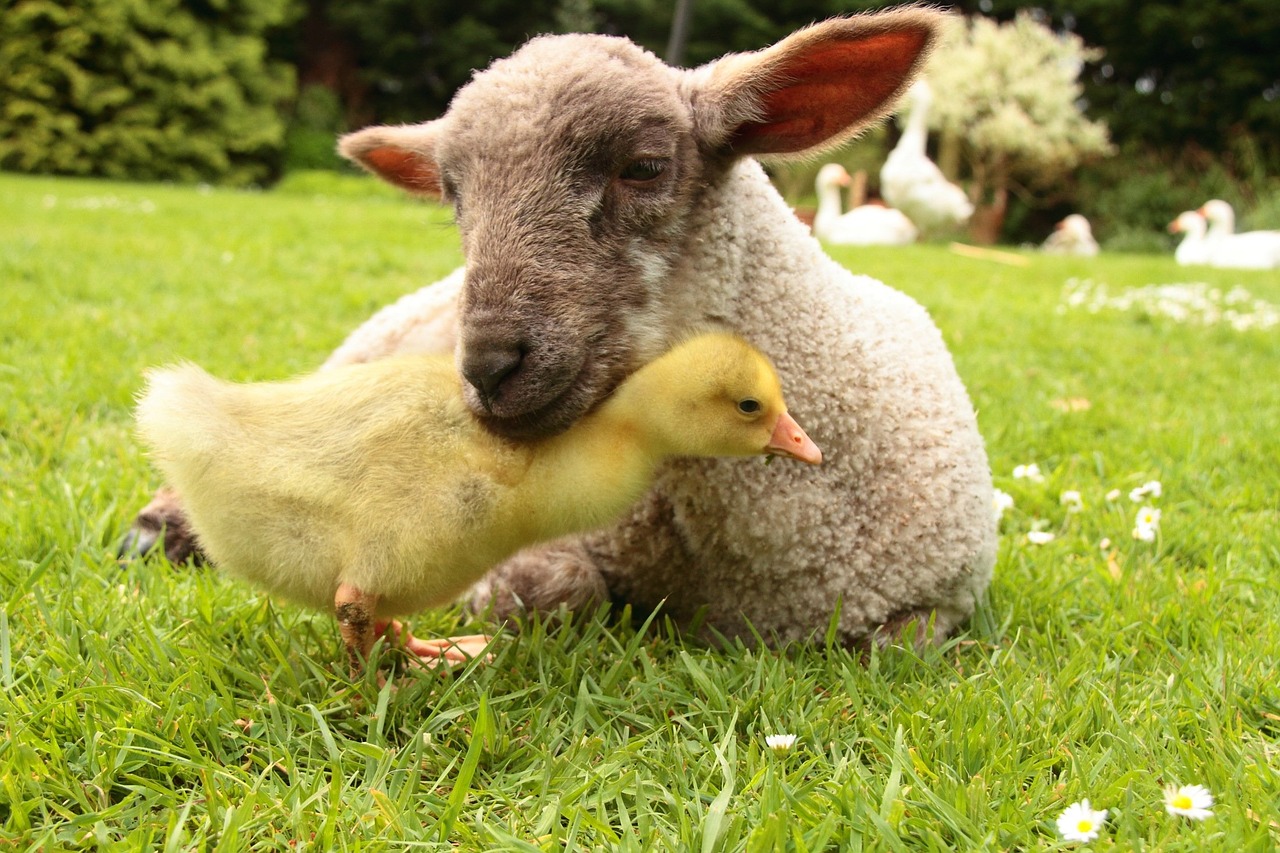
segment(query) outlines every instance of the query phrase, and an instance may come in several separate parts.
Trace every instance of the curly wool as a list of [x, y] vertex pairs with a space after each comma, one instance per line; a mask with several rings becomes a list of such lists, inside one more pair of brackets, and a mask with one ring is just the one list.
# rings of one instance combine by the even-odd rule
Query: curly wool
[[[665, 613], [685, 622], [699, 618], [722, 635], [750, 637], [753, 630], [773, 643], [809, 639], [825, 631], [838, 607], [838, 638], [851, 644], [910, 620], [933, 621], [935, 636], [946, 636], [968, 617], [990, 581], [996, 550], [990, 470], [972, 406], [937, 327], [917, 302], [876, 280], [852, 274], [831, 260], [791, 213], [755, 160], [736, 164], [725, 180], [709, 188], [685, 242], [686, 252], [668, 288], [670, 315], [693, 327], [719, 321], [742, 334], [774, 359], [795, 416], [826, 454], [821, 468], [743, 460], [683, 460], [670, 464], [629, 520], [585, 540], [611, 597], [642, 609], [662, 604]], [[348, 338], [327, 365], [377, 358], [395, 352], [451, 349], [456, 339], [456, 298], [463, 278], [457, 273], [382, 310]]]

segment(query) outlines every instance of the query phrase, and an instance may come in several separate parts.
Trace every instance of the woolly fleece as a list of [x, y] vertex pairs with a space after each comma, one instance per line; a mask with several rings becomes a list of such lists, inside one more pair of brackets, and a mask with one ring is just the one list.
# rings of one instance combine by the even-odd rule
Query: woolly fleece
[[[679, 461], [662, 471], [655, 487], [625, 522], [583, 540], [600, 577], [562, 577], [554, 559], [530, 579], [527, 559], [520, 567], [524, 580], [574, 599], [573, 587], [600, 590], [641, 610], [661, 604], [665, 613], [687, 623], [701, 615], [714, 631], [751, 640], [752, 629], [773, 643], [820, 637], [838, 607], [838, 640], [855, 645], [880, 630], [894, 632], [909, 619], [934, 620], [935, 638], [947, 635], [968, 617], [991, 579], [997, 541], [989, 466], [973, 409], [937, 327], [917, 302], [876, 280], [852, 274], [831, 260], [779, 197], [759, 164], [746, 158], [706, 192], [667, 290], [672, 314], [692, 328], [716, 322], [736, 330], [769, 355], [778, 368], [792, 412], [826, 454], [822, 467], [743, 460]], [[385, 308], [353, 333], [326, 366], [410, 351], [447, 351], [455, 345], [460, 271]], [[472, 592], [471, 603], [506, 610], [517, 602], [485, 580]]]

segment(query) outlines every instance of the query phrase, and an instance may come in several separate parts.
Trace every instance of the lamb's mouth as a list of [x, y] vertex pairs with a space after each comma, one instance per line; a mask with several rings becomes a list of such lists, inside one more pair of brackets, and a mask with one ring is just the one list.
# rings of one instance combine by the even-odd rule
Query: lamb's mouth
[[531, 410], [507, 414], [494, 410], [502, 407], [485, 408], [481, 401], [471, 396], [467, 398], [468, 405], [484, 427], [491, 432], [502, 437], [517, 440], [533, 440], [550, 437], [564, 431], [606, 397], [621, 380], [601, 382], [600, 368], [593, 370], [589, 359], [560, 392], [541, 405]]

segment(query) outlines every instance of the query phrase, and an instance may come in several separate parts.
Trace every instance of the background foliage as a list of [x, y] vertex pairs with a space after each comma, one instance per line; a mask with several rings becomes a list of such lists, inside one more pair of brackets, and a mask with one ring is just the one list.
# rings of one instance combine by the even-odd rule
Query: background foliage
[[1079, 36], [1057, 34], [1025, 12], [1002, 24], [983, 16], [974, 16], [963, 26], [955, 26], [930, 59], [924, 75], [935, 93], [928, 124], [941, 130], [941, 167], [948, 171], [948, 148], [964, 161], [966, 182], [977, 209], [971, 223], [971, 234], [985, 242], [994, 242], [1004, 224], [1011, 188], [1059, 199], [1074, 195], [1073, 171], [1081, 164], [1111, 152], [1106, 126], [1088, 119], [1079, 108], [1081, 87], [1078, 77], [1085, 62], [1101, 55], [1099, 50], [1086, 48]]
[[294, 71], [287, 63], [269, 56], [265, 34], [293, 20], [299, 10], [294, 0], [19, 0], [7, 3], [0, 14], [0, 168], [28, 172], [246, 184], [274, 179], [281, 170], [285, 122], [279, 109], [294, 96]]
[[[342, 168], [332, 153], [332, 135], [373, 122], [420, 121], [438, 116], [471, 74], [540, 32], [592, 31], [628, 36], [663, 56], [671, 33], [672, 0], [368, 0], [358, 3], [315, 0], [0, 0], [0, 170], [246, 183], [272, 182], [284, 168]], [[1028, 179], [1013, 182], [1005, 239], [1039, 241], [1053, 221], [1072, 209], [1085, 212], [1108, 248], [1163, 247], [1162, 227], [1178, 212], [1217, 194], [1234, 203], [1242, 226], [1280, 227], [1271, 213], [1280, 204], [1280, 4], [1268, 0], [1198, 3], [1188, 0], [957, 0], [955, 10], [1010, 21], [1021, 11], [1101, 52], [1084, 66], [1082, 105], [1088, 118], [1109, 127], [1117, 155], [1076, 169], [1043, 193]], [[755, 50], [814, 20], [890, 5], [884, 0], [693, 0], [685, 65], [699, 65], [732, 50]], [[871, 166], [897, 138], [891, 126], [837, 157], [853, 168]], [[812, 176], [804, 167], [779, 171], [778, 180], [793, 201], [812, 190]]]

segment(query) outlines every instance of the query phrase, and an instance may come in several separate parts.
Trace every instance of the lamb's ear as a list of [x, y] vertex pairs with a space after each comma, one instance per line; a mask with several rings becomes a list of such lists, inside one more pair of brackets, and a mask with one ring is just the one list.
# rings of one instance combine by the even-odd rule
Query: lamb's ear
[[390, 183], [417, 195], [439, 196], [441, 192], [440, 174], [434, 151], [440, 129], [438, 120], [415, 125], [389, 126], [372, 126], [343, 136], [338, 143], [339, 153]]
[[912, 80], [937, 39], [946, 16], [942, 12], [924, 8], [907, 8], [825, 21], [799, 31], [768, 48], [752, 53], [732, 54], [689, 74], [697, 131], [709, 146], [733, 155], [800, 154], [841, 143], [886, 115]]

